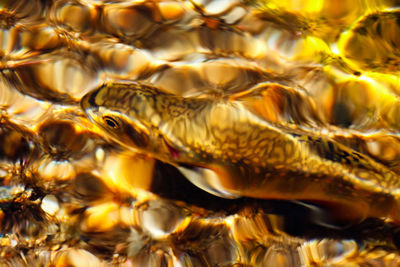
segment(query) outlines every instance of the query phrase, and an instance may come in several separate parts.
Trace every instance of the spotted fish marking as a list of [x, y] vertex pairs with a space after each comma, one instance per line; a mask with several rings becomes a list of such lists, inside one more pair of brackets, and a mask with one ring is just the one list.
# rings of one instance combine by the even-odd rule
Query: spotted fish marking
[[378, 162], [335, 141], [327, 136], [317, 135], [307, 131], [269, 122], [251, 112], [239, 101], [230, 101], [222, 99], [210, 99], [186, 98], [166, 93], [148, 84], [136, 83], [108, 83], [82, 97], [81, 105], [92, 122], [99, 126], [105, 133], [126, 148], [150, 154], [156, 158], [181, 168], [186, 165], [198, 170], [205, 169], [204, 176], [197, 177], [194, 183], [212, 193], [226, 197], [236, 197], [243, 196], [267, 199], [304, 200], [341, 206], [352, 211], [349, 215], [357, 218], [390, 216], [397, 221], [398, 200], [400, 181], [398, 175]]

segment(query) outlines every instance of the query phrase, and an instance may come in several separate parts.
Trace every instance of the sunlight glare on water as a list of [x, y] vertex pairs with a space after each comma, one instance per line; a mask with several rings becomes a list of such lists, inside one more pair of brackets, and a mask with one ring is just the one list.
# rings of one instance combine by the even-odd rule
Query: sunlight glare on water
[[[165, 0], [135, 1], [60, 0], [2, 0], [0, 4], [0, 266], [329, 266], [394, 266], [400, 263], [399, 247], [400, 123], [399, 81], [400, 63], [400, 2], [393, 0], [308, 1], [262, 0]], [[98, 122], [92, 110], [100, 105], [99, 111], [119, 107], [102, 117], [109, 127]], [[127, 83], [144, 94], [136, 103], [132, 91], [120, 93]], [[116, 136], [111, 130], [129, 121]], [[110, 90], [91, 95], [100, 86]]]

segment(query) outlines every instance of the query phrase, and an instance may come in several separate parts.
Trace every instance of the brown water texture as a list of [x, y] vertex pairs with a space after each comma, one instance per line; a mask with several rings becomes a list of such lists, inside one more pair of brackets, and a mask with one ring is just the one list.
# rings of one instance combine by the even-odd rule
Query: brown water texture
[[[400, 49], [400, 2], [395, 0], [302, 1], [268, 0], [117, 1], [83, 0], [0, 0], [0, 266], [297, 266], [400, 266], [400, 226], [392, 217], [368, 218], [360, 222], [342, 225], [335, 220], [334, 208], [312, 203], [245, 198], [230, 200], [211, 195], [188, 182], [177, 169], [144, 153], [133, 154], [116, 143], [89, 121], [79, 104], [83, 96], [104, 83], [138, 81], [179, 96], [203, 99], [245, 99], [248, 109], [264, 120], [279, 125], [289, 125], [335, 141], [381, 164], [396, 175], [400, 175]], [[396, 201], [400, 198], [393, 192]]]

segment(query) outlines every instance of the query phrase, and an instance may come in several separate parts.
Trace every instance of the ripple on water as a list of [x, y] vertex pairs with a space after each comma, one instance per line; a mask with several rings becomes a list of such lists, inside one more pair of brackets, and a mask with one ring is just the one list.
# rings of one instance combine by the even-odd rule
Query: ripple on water
[[[241, 199], [222, 200], [194, 187], [172, 166], [158, 162], [148, 155], [128, 153], [89, 122], [79, 105], [81, 97], [104, 82], [118, 80], [148, 82], [175, 95], [207, 99], [221, 98], [225, 101], [235, 100], [241, 108], [267, 123], [311, 129], [323, 138], [331, 130], [337, 132], [336, 141], [371, 158], [396, 173], [400, 173], [399, 112], [399, 13], [396, 0], [305, 1], [299, 2], [282, 0], [220, 1], [205, 0], [179, 1], [17, 0], [0, 0], [0, 259], [10, 265], [99, 266], [121, 265], [126, 266], [286, 266], [313, 265], [320, 266], [395, 265], [399, 263], [394, 225], [381, 221], [383, 231], [373, 225], [356, 242], [346, 230], [323, 229], [320, 235], [315, 235], [313, 226], [303, 225], [302, 221], [289, 222], [310, 236], [296, 236], [286, 233], [288, 222], [299, 209], [282, 208], [276, 203], [269, 206], [262, 200]], [[241, 152], [247, 161], [261, 162], [255, 151], [244, 148]], [[149, 191], [157, 187], [152, 183], [159, 183], [156, 195]], [[233, 133], [229, 132], [220, 140], [228, 140]], [[215, 125], [220, 126], [221, 122], [214, 118]], [[166, 199], [159, 196], [167, 196], [177, 200]]]

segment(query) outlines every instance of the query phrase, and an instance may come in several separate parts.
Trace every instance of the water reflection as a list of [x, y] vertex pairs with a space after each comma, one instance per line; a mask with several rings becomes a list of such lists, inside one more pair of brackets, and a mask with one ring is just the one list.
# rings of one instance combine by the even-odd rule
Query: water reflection
[[[165, 92], [204, 101], [223, 101], [229, 105], [238, 103], [261, 121], [312, 133], [352, 151], [375, 166], [388, 170], [380, 173], [375, 167], [356, 174], [368, 181], [375, 171], [383, 176], [393, 174], [389, 183], [397, 183], [399, 151], [397, 132], [399, 128], [398, 43], [398, 1], [306, 1], [299, 4], [292, 1], [196, 1], [96, 1], [92, 0], [0, 1], [0, 226], [1, 262], [13, 266], [24, 266], [50, 264], [57, 266], [108, 266], [112, 264], [124, 266], [224, 266], [375, 265], [398, 265], [399, 232], [395, 214], [369, 218], [357, 224], [340, 222], [341, 206], [312, 201], [304, 203], [252, 198], [225, 199], [212, 195], [190, 183], [175, 166], [155, 159], [142, 151], [129, 152], [87, 119], [79, 104], [81, 98], [96, 87], [116, 81], [148, 83]], [[391, 188], [392, 203], [375, 196], [363, 196], [369, 204], [382, 211], [398, 201], [396, 188]], [[293, 177], [287, 177], [276, 186], [284, 191], [305, 185], [300, 182], [289, 184]], [[332, 182], [331, 190], [359, 195], [358, 186], [341, 188]], [[306, 141], [321, 155], [331, 148], [312, 140]], [[209, 158], [233, 156], [208, 149]], [[336, 160], [340, 166], [355, 164], [343, 156]], [[240, 122], [244, 115], [240, 112], [232, 116]], [[255, 154], [247, 147], [241, 155]], [[214, 127], [227, 122], [214, 119]], [[310, 168], [310, 173], [326, 172]]]

